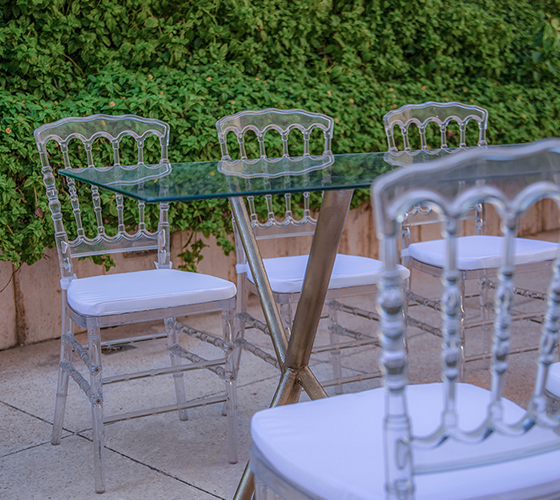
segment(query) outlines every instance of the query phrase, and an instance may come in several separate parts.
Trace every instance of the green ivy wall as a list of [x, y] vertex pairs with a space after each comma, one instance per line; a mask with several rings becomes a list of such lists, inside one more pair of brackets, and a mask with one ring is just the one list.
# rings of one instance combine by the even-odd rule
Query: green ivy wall
[[[453, 100], [475, 103], [490, 110], [488, 142], [498, 144], [525, 142], [560, 134], [560, 2], [553, 0], [464, 0], [460, 2], [425, 0], [314, 1], [310, 0], [161, 0], [81, 1], [73, 0], [0, 0], [0, 260], [33, 265], [54, 242], [32, 131], [41, 124], [69, 116], [131, 113], [161, 119], [171, 124], [171, 161], [219, 159], [219, 150], [214, 124], [218, 118], [241, 110], [269, 107], [297, 107], [328, 114], [336, 118], [334, 153], [386, 150], [382, 117], [389, 110], [407, 103]], [[171, 207], [172, 229], [192, 230], [193, 237], [184, 249], [185, 267], [193, 269], [202, 255], [200, 235], [214, 235], [227, 253], [233, 248], [228, 238], [231, 226], [227, 204], [222, 201], [203, 201]], [[106, 217], [112, 217], [111, 195], [106, 193]], [[354, 207], [367, 200], [366, 192], [355, 195]]]

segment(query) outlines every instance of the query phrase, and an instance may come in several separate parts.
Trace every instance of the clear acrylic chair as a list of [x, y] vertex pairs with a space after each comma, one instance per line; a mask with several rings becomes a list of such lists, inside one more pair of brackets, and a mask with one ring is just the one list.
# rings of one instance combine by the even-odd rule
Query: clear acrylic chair
[[[330, 352], [334, 378], [321, 383], [326, 387], [334, 385], [337, 393], [342, 392], [342, 384], [379, 377], [379, 371], [342, 376], [341, 350], [354, 348], [365, 349], [378, 345], [378, 338], [341, 326], [336, 313], [347, 308], [333, 299], [375, 293], [381, 267], [380, 261], [366, 257], [338, 254], [335, 262], [327, 296], [330, 344], [316, 347], [314, 353]], [[246, 146], [247, 132], [255, 133], [258, 144], [257, 158], [267, 159], [265, 135], [272, 130], [281, 135], [281, 157], [292, 159], [288, 146], [290, 134], [295, 134], [303, 139], [303, 157], [310, 157], [310, 143], [314, 129], [319, 129], [323, 136], [323, 149], [320, 153], [325, 156], [332, 155], [331, 148], [334, 120], [326, 115], [297, 109], [286, 110], [274, 109], [266, 109], [257, 111], [244, 111], [220, 119], [216, 124], [223, 160], [231, 160], [227, 142], [229, 132], [233, 133], [239, 147], [239, 159], [247, 159], [251, 153]], [[254, 197], [247, 198], [253, 232], [257, 241], [285, 238], [294, 238], [313, 235], [316, 227], [316, 220], [311, 212], [308, 193], [303, 194], [303, 209], [301, 217], [297, 217], [291, 194], [287, 193], [284, 197], [284, 214], [276, 213], [272, 195], [265, 195], [267, 216], [265, 220], [259, 220]], [[289, 332], [293, 319], [292, 305], [297, 303], [302, 287], [307, 265], [308, 254], [263, 259], [264, 264], [275, 300], [280, 307], [280, 312], [284, 326]], [[238, 298], [237, 309], [242, 337], [246, 325], [257, 328], [266, 333], [266, 326], [247, 313], [248, 292], [256, 293], [256, 289], [239, 236], [235, 233], [238, 281]], [[277, 367], [279, 362], [274, 357], [241, 338], [238, 342], [248, 351]], [[371, 319], [376, 319], [375, 313], [353, 308], [352, 314]], [[402, 272], [408, 277], [408, 271], [403, 267]]]
[[[458, 264], [461, 274], [462, 308], [471, 303], [474, 307], [466, 312], [462, 327], [464, 331], [475, 327], [487, 332], [486, 340], [482, 342], [465, 342], [469, 348], [463, 353], [465, 361], [472, 362], [483, 360], [487, 363], [489, 359], [489, 327], [492, 321], [492, 306], [490, 292], [495, 289], [496, 265], [499, 260], [502, 238], [486, 234], [485, 205], [477, 205], [463, 217], [461, 224], [465, 227], [467, 220], [474, 220], [474, 235], [460, 237], [457, 241], [460, 257]], [[451, 122], [459, 126], [459, 149], [467, 146], [467, 127], [470, 121], [476, 122], [478, 129], [477, 146], [487, 146], [486, 133], [489, 113], [481, 107], [454, 102], [447, 103], [428, 102], [421, 104], [406, 105], [385, 115], [384, 124], [390, 151], [398, 151], [393, 130], [399, 126], [405, 151], [411, 151], [410, 130], [413, 125], [418, 128], [421, 149], [429, 149], [427, 131], [431, 123], [435, 123], [440, 132], [433, 139], [435, 148], [448, 148], [447, 139]], [[442, 275], [444, 264], [444, 241], [439, 238], [413, 243], [413, 232], [423, 226], [440, 223], [440, 218], [430, 207], [416, 204], [403, 218], [401, 237], [403, 263], [409, 268], [437, 277]], [[518, 238], [517, 243], [516, 263], [524, 265], [517, 272], [539, 272], [549, 269], [556, 250], [556, 245], [548, 242]], [[439, 301], [417, 294], [411, 280], [408, 295], [410, 305], [428, 306], [437, 311], [440, 306]], [[411, 322], [421, 330], [441, 335], [439, 327], [420, 320], [411, 313]], [[520, 311], [516, 318], [534, 321], [542, 318], [542, 313], [536, 313], [533, 307], [532, 312]], [[544, 298], [543, 294], [533, 290], [515, 289], [519, 296], [530, 297], [540, 301]], [[466, 280], [477, 280], [477, 291], [466, 291]], [[519, 346], [520, 352], [537, 347], [529, 342]]]
[[[95, 185], [90, 187], [93, 207], [80, 205], [78, 195], [80, 187], [69, 177], [66, 186], [51, 165], [52, 156], [47, 148], [51, 140], [60, 148], [64, 167], [144, 169], [149, 177], [169, 168], [168, 154], [169, 125], [161, 121], [130, 115], [116, 116], [94, 115], [89, 117], [67, 118], [39, 127], [34, 133], [42, 165], [42, 171], [53, 222], [61, 272], [62, 306], [61, 351], [52, 440], [52, 444], [60, 444], [69, 378], [76, 382], [91, 402], [93, 430], [95, 489], [99, 494], [106, 490], [104, 455], [104, 424], [163, 412], [178, 411], [180, 420], [187, 420], [187, 409], [212, 403], [224, 403], [227, 414], [227, 455], [231, 463], [237, 462], [236, 383], [231, 355], [234, 339], [233, 327], [236, 289], [234, 283], [212, 276], [173, 270], [170, 258], [170, 234], [167, 203], [159, 204], [159, 222], [154, 232], [147, 227], [144, 202], [137, 202], [138, 220], [131, 224], [126, 218], [123, 196], [117, 193], [114, 207], [118, 224], [117, 228], [106, 227], [102, 201], [103, 195]], [[177, 402], [164, 406], [110, 415], [104, 414], [104, 385], [150, 377], [156, 375], [173, 375]], [[147, 368], [135, 373], [104, 374], [102, 351], [159, 338], [166, 339], [171, 363], [166, 367]], [[73, 259], [90, 256], [147, 251], [157, 251], [156, 269], [79, 278], [74, 274]], [[195, 368], [202, 368], [212, 371], [225, 381], [225, 393], [188, 401], [182, 373]], [[101, 340], [101, 328], [164, 319], [165, 333], [106, 341]], [[182, 325], [174, 318], [214, 311], [222, 313], [223, 338]], [[219, 353], [216, 359], [204, 359], [195, 353], [185, 350], [179, 343], [179, 332], [216, 346]], [[74, 335], [74, 324], [87, 329], [87, 345], [81, 345]], [[156, 165], [145, 164], [149, 142], [153, 145]], [[122, 157], [127, 154], [136, 163], [132, 166], [121, 165]], [[73, 357], [82, 359], [80, 366], [74, 366]], [[94, 223], [90, 233], [86, 224], [89, 220]], [[93, 157], [95, 153], [101, 155], [104, 149], [106, 158]], [[73, 228], [74, 240], [68, 235]], [[108, 161], [112, 166], [99, 165]], [[123, 152], [125, 143], [130, 147]]]
[[[476, 149], [415, 168], [396, 170], [377, 179], [372, 186], [376, 229], [384, 264], [378, 297], [382, 351], [379, 359], [385, 387], [363, 392], [273, 408], [256, 413], [251, 422], [252, 445], [250, 466], [255, 475], [256, 500], [289, 499], [337, 500], [341, 498], [406, 500], [527, 499], [560, 497], [558, 465], [560, 458], [560, 416], [547, 414], [545, 388], [549, 367], [554, 358], [560, 324], [560, 252], [556, 254], [550, 280], [545, 323], [533, 327], [541, 331], [540, 350], [533, 374], [523, 373], [521, 377], [535, 376], [534, 388], [526, 409], [503, 397], [508, 370], [514, 289], [516, 232], [522, 215], [536, 202], [549, 197], [560, 207], [560, 139], [550, 139], [522, 146], [495, 150]], [[443, 275], [441, 366], [442, 383], [410, 385], [408, 381], [409, 361], [405, 347], [406, 326], [406, 296], [402, 290], [403, 282], [397, 267], [399, 260], [400, 223], [415, 203], [427, 203], [442, 216], [447, 259]], [[499, 264], [499, 291], [495, 297], [496, 319], [494, 323], [490, 390], [459, 382], [461, 311], [460, 271], [457, 241], [460, 218], [479, 202], [494, 205], [502, 221], [504, 242]]]

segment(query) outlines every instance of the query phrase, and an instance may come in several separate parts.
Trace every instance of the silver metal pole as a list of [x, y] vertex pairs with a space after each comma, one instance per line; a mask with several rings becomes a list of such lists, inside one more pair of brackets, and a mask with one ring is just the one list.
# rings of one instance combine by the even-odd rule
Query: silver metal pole
[[268, 278], [266, 274], [256, 239], [253, 233], [245, 204], [242, 197], [235, 197], [229, 199], [230, 204], [239, 233], [259, 296], [266, 322], [269, 328], [277, 358], [283, 366], [284, 364], [288, 343], [278, 308], [275, 302]]

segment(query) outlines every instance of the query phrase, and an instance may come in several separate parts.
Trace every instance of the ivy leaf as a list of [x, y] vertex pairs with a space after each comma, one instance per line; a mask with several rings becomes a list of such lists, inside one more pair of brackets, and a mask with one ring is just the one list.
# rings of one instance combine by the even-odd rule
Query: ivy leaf
[[159, 23], [157, 18], [153, 17], [150, 17], [146, 19], [144, 25], [148, 28], [154, 28], [158, 27]]

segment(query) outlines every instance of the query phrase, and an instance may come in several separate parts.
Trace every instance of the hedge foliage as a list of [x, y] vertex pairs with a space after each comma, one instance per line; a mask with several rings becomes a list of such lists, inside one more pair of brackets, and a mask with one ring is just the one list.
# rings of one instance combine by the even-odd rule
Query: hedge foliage
[[[218, 159], [220, 154], [214, 125], [217, 118], [242, 110], [268, 107], [301, 108], [325, 113], [335, 118], [334, 153], [386, 150], [382, 118], [387, 111], [408, 103], [431, 100], [473, 102], [490, 110], [488, 142], [497, 144], [525, 142], [559, 134], [560, 100], [560, 3], [556, 0], [475, 0], [459, 2], [432, 0], [257, 0], [171, 1], [135, 0], [83, 2], [72, 0], [0, 0], [0, 260], [31, 264], [41, 258], [44, 248], [53, 246], [52, 226], [40, 173], [40, 164], [31, 132], [40, 125], [68, 116], [129, 113], [161, 119], [171, 124], [170, 161]], [[171, 228], [194, 231], [183, 256], [189, 268], [195, 268], [203, 245], [198, 235], [215, 235], [226, 252], [233, 249], [228, 238], [231, 226], [227, 202], [214, 200], [171, 205]], [[353, 204], [364, 202], [368, 193], [357, 193]]]
[[12, 88], [13, 79], [19, 80], [18, 88], [45, 98], [60, 98], [71, 90], [78, 91], [82, 88], [81, 78], [104, 71], [106, 64], [114, 62], [123, 68], [152, 70], [163, 67], [185, 70], [189, 67], [212, 64], [234, 64], [242, 73], [267, 78], [271, 70], [308, 71], [336, 84], [352, 80], [352, 70], [358, 70], [374, 81], [395, 83], [420, 79], [440, 81], [447, 87], [454, 87], [474, 78], [498, 79], [502, 83], [532, 84], [536, 80], [549, 80], [558, 76], [558, 18], [559, 4], [557, 0], [468, 0], [457, 2], [434, 0], [138, 0], [81, 2], [77, 0], [1, 0], [2, 26], [0, 37], [0, 55], [3, 73], [0, 83], [4, 88]]

